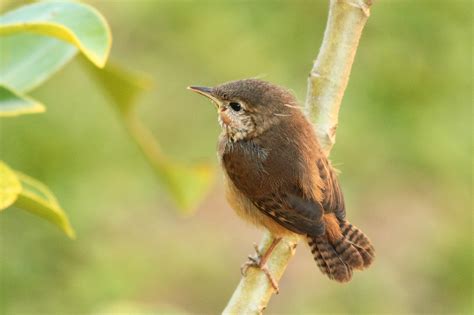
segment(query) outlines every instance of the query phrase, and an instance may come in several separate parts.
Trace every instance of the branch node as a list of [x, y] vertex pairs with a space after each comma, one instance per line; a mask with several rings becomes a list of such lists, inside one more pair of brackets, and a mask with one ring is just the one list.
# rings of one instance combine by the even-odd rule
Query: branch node
[[346, 2], [351, 6], [359, 9], [362, 10], [362, 11], [367, 18], [370, 17], [370, 8], [373, 2], [371, 1], [373, 0], [357, 0], [355, 1], [350, 1]]
[[337, 123], [331, 127], [329, 133], [329, 135], [328, 135], [331, 139], [335, 138], [336, 134], [337, 126], [338, 128], [338, 123]]

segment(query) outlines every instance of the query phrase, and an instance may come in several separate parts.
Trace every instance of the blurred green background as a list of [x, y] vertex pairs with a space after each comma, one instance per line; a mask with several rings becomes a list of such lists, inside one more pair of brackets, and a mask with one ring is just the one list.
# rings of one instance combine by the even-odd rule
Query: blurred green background
[[[371, 237], [378, 254], [375, 265], [343, 286], [322, 276], [305, 245], [301, 245], [280, 284], [281, 293], [272, 299], [266, 313], [292, 314], [381, 313], [399, 314], [472, 313], [473, 250], [472, 205], [472, 5], [470, 1], [436, 1], [380, 0], [375, 3], [361, 42], [341, 110], [337, 142], [330, 158], [341, 171], [340, 180], [345, 193], [349, 219]], [[71, 242], [52, 225], [19, 209], [9, 209], [0, 215], [0, 312], [11, 314], [196, 313], [216, 314], [224, 308], [240, 278], [239, 268], [262, 233], [238, 219], [225, 202], [220, 173], [216, 176], [215, 186], [192, 217], [180, 217], [169, 197], [156, 181], [153, 172], [127, 133], [108, 99], [75, 60], [31, 95], [46, 104], [48, 113], [1, 120], [1, 156], [9, 165], [44, 182], [53, 190], [69, 216], [79, 237]], [[219, 129], [211, 103], [185, 90], [189, 84], [212, 85], [226, 81], [256, 76], [291, 88], [302, 102], [305, 96], [306, 78], [321, 42], [327, 15], [327, 1], [225, 1], [100, 0], [87, 2], [99, 9], [110, 22], [114, 39], [112, 59], [151, 75], [155, 87], [140, 100], [139, 113], [169, 155], [182, 162], [211, 161], [217, 167], [215, 145]], [[2, 12], [25, 2], [9, 1]]]

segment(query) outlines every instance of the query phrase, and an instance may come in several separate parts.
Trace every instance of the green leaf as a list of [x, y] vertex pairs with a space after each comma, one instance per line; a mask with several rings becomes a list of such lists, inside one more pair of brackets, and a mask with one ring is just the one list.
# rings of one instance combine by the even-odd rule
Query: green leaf
[[191, 165], [184, 165], [171, 160], [162, 152], [158, 143], [151, 133], [136, 116], [134, 112], [129, 112], [125, 113], [121, 112], [123, 120], [129, 134], [135, 141], [154, 170], [160, 182], [171, 196], [183, 214], [191, 214], [197, 205], [204, 197], [210, 188], [214, 174], [214, 169], [209, 164]]
[[107, 60], [111, 46], [111, 36], [110, 29], [105, 19], [99, 12], [89, 5], [75, 2], [63, 1], [47, 1], [24, 6], [0, 16], [0, 35], [9, 35], [21, 32], [31, 32], [55, 37], [68, 42], [79, 48], [86, 57], [98, 67], [103, 67]]
[[85, 62], [84, 58], [80, 58], [79, 60], [83, 66], [101, 86], [103, 90], [111, 99], [121, 112], [125, 114], [129, 112], [133, 107], [135, 105], [138, 98], [143, 92], [150, 89], [153, 83], [152, 79], [147, 75], [143, 73], [126, 69], [118, 64], [116, 63], [110, 62], [102, 69], [98, 69]]
[[30, 177], [19, 172], [14, 171], [0, 160], [0, 211], [12, 205], [16, 207], [24, 209], [44, 218], [56, 225], [66, 233], [71, 238], [75, 238], [75, 233], [71, 226], [65, 213], [54, 196], [46, 186], [38, 181]]
[[208, 164], [205, 164], [189, 166], [176, 163], [170, 162], [165, 162], [160, 165], [155, 165], [155, 170], [161, 180], [162, 181], [183, 214], [192, 214], [196, 206], [204, 197], [208, 193], [214, 177], [214, 168]]
[[15, 172], [23, 188], [16, 201], [13, 205], [16, 207], [26, 210], [49, 221], [57, 226], [71, 238], [75, 238], [75, 233], [69, 222], [68, 218], [56, 199], [49, 189], [42, 183], [30, 177], [19, 172]]
[[142, 74], [125, 69], [117, 64], [109, 63], [102, 71], [92, 67], [89, 63], [81, 62], [97, 81], [112, 101], [121, 116], [129, 134], [137, 144], [153, 168], [159, 181], [171, 196], [183, 214], [190, 214], [195, 207], [204, 197], [210, 188], [214, 174], [213, 167], [207, 164], [188, 166], [172, 161], [162, 152], [158, 143], [151, 133], [137, 117], [134, 108], [138, 96], [151, 86], [151, 79]]
[[18, 91], [27, 92], [38, 86], [50, 77], [60, 69], [76, 55], [78, 49], [69, 44], [55, 38], [24, 33], [8, 36], [0, 37], [1, 42], [0, 57], [0, 83]]
[[45, 112], [45, 107], [41, 103], [27, 96], [14, 91], [0, 84], [0, 117], [9, 116], [17, 116], [23, 114]]
[[22, 189], [21, 183], [20, 182], [13, 170], [9, 168], [6, 164], [0, 161], [0, 211], [8, 207], [13, 204], [16, 200]]

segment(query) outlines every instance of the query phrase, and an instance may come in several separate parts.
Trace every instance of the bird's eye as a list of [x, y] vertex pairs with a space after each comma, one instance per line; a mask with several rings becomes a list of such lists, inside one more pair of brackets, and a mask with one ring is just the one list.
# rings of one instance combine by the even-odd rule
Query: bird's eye
[[240, 103], [236, 102], [230, 102], [229, 105], [233, 110], [237, 112], [241, 110], [241, 108], [242, 108]]

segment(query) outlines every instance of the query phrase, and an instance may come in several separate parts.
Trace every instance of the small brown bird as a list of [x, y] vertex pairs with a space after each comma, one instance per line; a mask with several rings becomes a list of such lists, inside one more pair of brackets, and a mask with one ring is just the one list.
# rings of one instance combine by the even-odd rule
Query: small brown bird
[[273, 286], [277, 289], [276, 283], [266, 268], [265, 264], [271, 252], [283, 236], [296, 233], [306, 238], [319, 269], [330, 278], [340, 282], [346, 282], [351, 279], [353, 269], [364, 269], [372, 263], [374, 256], [374, 249], [366, 235], [346, 220], [344, 200], [335, 171], [321, 149], [312, 126], [305, 116], [292, 93], [283, 88], [261, 80], [249, 79], [226, 83], [212, 88], [194, 86], [189, 89], [205, 96], [212, 100], [217, 107], [219, 124], [223, 127], [218, 146], [218, 155], [225, 174], [226, 192], [227, 199], [239, 215], [250, 222], [268, 229], [276, 237], [266, 253], [251, 262], [266, 272]]

